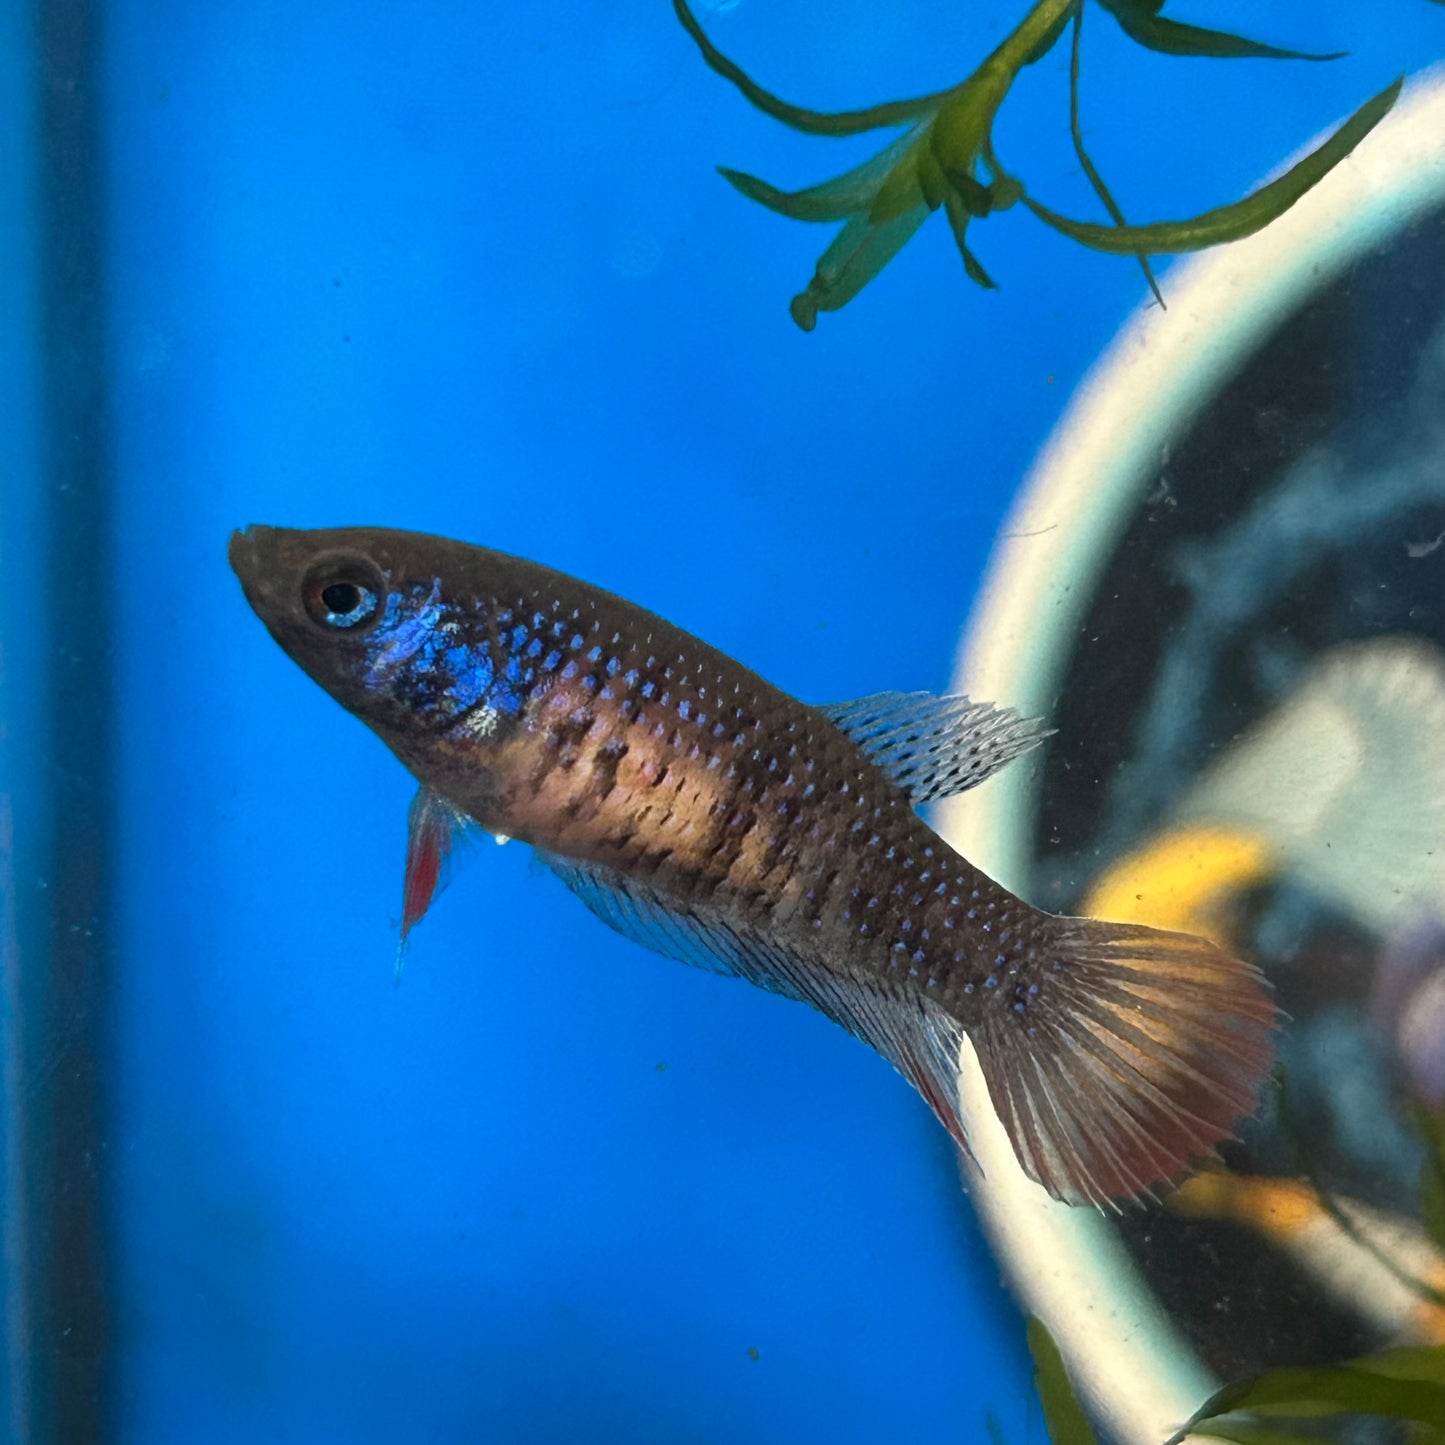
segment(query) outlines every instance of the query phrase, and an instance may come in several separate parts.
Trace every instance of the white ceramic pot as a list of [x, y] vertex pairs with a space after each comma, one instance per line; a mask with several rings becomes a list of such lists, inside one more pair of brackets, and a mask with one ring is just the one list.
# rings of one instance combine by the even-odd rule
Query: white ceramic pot
[[[1438, 70], [1414, 79], [1390, 117], [1331, 175], [1274, 225], [1244, 241], [1176, 265], [1167, 276], [1168, 310], [1142, 308], [1091, 372], [1041, 454], [1000, 534], [959, 656], [954, 689], [1047, 715], [1110, 556], [1157, 474], [1159, 457], [1263, 343], [1323, 286], [1407, 222], [1445, 199], [1445, 76]], [[1106, 1219], [1094, 1211], [1057, 1205], [1021, 1174], [989, 1104], [972, 1057], [965, 1059], [963, 1101], [980, 1170], [966, 1169], [968, 1187], [1025, 1309], [1042, 1317], [1058, 1340], [1076, 1382], [1120, 1445], [1160, 1445], [1216, 1385], [1143, 1280]], [[1025, 891], [1038, 817], [1039, 770], [1017, 764], [983, 787], [947, 803], [936, 819], [943, 835], [1004, 885]]]

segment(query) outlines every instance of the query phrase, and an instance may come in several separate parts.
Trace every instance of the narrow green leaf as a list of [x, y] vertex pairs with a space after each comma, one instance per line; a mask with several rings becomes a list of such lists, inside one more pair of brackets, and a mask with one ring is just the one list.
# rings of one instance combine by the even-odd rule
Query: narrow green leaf
[[1142, 7], [1119, 0], [1099, 0], [1100, 4], [1114, 16], [1118, 24], [1131, 39], [1153, 50], [1171, 55], [1219, 58], [1265, 58], [1322, 61], [1340, 58], [1346, 52], [1312, 53], [1280, 48], [1228, 33], [1211, 30], [1167, 19]]
[[1069, 1381], [1060, 1352], [1046, 1327], [1038, 1317], [1030, 1317], [1027, 1328], [1028, 1345], [1034, 1362], [1034, 1378], [1043, 1408], [1045, 1421], [1052, 1445], [1097, 1445], [1096, 1438]]
[[1209, 211], [1187, 221], [1157, 223], [1141, 226], [1112, 226], [1072, 220], [1025, 196], [1023, 201], [1039, 218], [1062, 233], [1092, 249], [1123, 255], [1171, 254], [1202, 249], [1250, 235], [1277, 219], [1353, 150], [1392, 108], [1403, 83], [1403, 77], [1359, 108], [1332, 136], [1280, 177], [1238, 202]]
[[805, 290], [794, 297], [789, 312], [800, 329], [808, 332], [815, 328], [818, 311], [838, 309], [854, 297], [901, 249], [931, 213], [926, 202], [920, 201], [914, 208], [880, 225], [872, 225], [865, 216], [857, 215], [850, 219], [819, 260], [815, 274]]
[[967, 243], [966, 234], [968, 225], [976, 215], [957, 194], [950, 192], [945, 199], [945, 210], [968, 278], [984, 289], [997, 289], [997, 285], [981, 264]]
[[1076, 4], [1069, 10], [1059, 16], [1044, 35], [1025, 57], [1022, 64], [1032, 65], [1044, 57], [1056, 44], [1069, 22], [1078, 14], [1082, 7], [1082, 0], [1076, 0]]
[[1302, 1436], [1297, 1433], [1243, 1421], [1226, 1420], [1208, 1423], [1195, 1429], [1194, 1434], [1229, 1442], [1233, 1445], [1318, 1445], [1318, 1436]]
[[860, 110], [832, 113], [820, 112], [794, 106], [758, 85], [738, 66], [721, 53], [709, 40], [685, 0], [673, 0], [674, 10], [679, 21], [697, 46], [705, 63], [715, 72], [731, 83], [758, 109], [795, 129], [808, 134], [843, 136], [910, 122], [937, 108], [950, 92], [945, 90], [912, 99], [890, 102]]
[[1381, 1351], [1347, 1362], [1350, 1367], [1393, 1378], [1427, 1381], [1445, 1389], [1445, 1346], [1404, 1346]]
[[785, 192], [756, 177], [729, 168], [719, 167], [720, 174], [745, 196], [771, 210], [793, 219], [811, 222], [843, 221], [856, 212], [868, 210], [893, 169], [914, 145], [927, 139], [923, 126], [915, 125], [878, 154], [854, 169], [819, 185], [794, 192]]
[[879, 189], [868, 212], [869, 223], [874, 226], [883, 226], [917, 206], [924, 204], [930, 211], [920, 179], [915, 155], [909, 154], [893, 167]]
[[[1070, 67], [1070, 129], [1076, 155], [1095, 192], [1117, 226], [1122, 227], [1127, 224], [1125, 217], [1085, 148], [1080, 120], [1079, 89], [1081, 66], [1081, 39], [1083, 12], [1081, 7], [1075, 14]], [[1147, 284], [1160, 308], [1166, 310], [1164, 300], [1147, 255], [1139, 254], [1137, 259]]]
[[1209, 1421], [1240, 1410], [1271, 1418], [1315, 1418], [1343, 1413], [1365, 1414], [1445, 1429], [1445, 1387], [1433, 1380], [1391, 1375], [1364, 1368], [1365, 1360], [1332, 1367], [1280, 1369], [1230, 1384], [1214, 1394], [1166, 1445], [1177, 1445], [1194, 1429], [1207, 1426]]

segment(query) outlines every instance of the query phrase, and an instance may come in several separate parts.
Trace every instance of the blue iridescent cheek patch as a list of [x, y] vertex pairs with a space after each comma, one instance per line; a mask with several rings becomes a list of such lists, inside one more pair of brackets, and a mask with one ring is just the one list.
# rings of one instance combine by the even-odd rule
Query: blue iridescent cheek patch
[[[438, 627], [443, 611], [440, 595], [440, 580], [435, 580], [424, 603], [411, 617], [402, 615], [408, 600], [395, 591], [389, 595], [383, 619], [368, 641], [365, 678], [367, 686], [375, 691], [383, 689], [403, 666], [430, 645], [434, 648], [439, 640]], [[422, 663], [424, 668], [428, 659], [424, 657]]]

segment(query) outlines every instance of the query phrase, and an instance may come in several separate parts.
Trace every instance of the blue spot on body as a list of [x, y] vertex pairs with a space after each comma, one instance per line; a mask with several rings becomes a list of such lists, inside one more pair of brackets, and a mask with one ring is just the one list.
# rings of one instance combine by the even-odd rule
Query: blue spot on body
[[487, 702], [499, 712], [510, 714], [518, 714], [522, 705], [522, 699], [505, 680], [498, 679], [487, 695]]
[[474, 653], [463, 647], [447, 649], [445, 660], [452, 679], [445, 693], [459, 711], [467, 710], [483, 698], [494, 682], [494, 669], [490, 656], [482, 649]]

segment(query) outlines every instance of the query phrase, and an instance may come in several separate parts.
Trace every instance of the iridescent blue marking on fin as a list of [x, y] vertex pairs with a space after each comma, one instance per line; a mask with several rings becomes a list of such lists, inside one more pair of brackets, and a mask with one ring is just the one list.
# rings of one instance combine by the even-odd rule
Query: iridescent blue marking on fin
[[958, 1059], [962, 1035], [957, 1023], [932, 1003], [901, 986], [888, 992], [885, 985], [798, 955], [752, 928], [727, 919], [724, 909], [680, 908], [655, 888], [602, 865], [569, 859], [538, 849], [536, 854], [601, 920], [637, 944], [681, 962], [712, 972], [735, 975], [767, 990], [811, 1005], [879, 1052], [915, 1086], [960, 1146], [968, 1148], [958, 1106]]
[[819, 711], [863, 749], [870, 759], [919, 805], [963, 792], [988, 778], [1011, 760], [1035, 748], [1053, 732], [1039, 719], [1023, 717], [1012, 709], [958, 695], [939, 696], [924, 692], [884, 692], [855, 700], [820, 706]]

